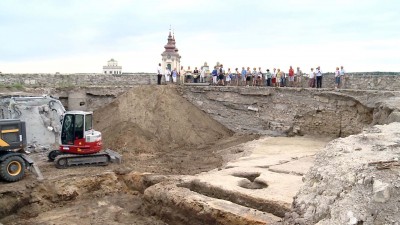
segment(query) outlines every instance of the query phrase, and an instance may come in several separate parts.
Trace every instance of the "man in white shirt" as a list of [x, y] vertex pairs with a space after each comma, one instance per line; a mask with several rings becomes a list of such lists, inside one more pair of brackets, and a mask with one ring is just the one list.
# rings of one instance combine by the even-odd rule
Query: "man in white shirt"
[[185, 82], [185, 75], [186, 71], [185, 71], [183, 66], [181, 66], [179, 77], [180, 77], [180, 84], [184, 84]]
[[165, 75], [165, 83], [168, 83], [170, 80], [171, 72], [168, 67], [166, 67], [164, 75]]
[[201, 67], [200, 78], [200, 83], [204, 83], [205, 81], [205, 75], [206, 71], [204, 67]]
[[275, 87], [277, 82], [276, 77], [276, 68], [274, 68], [272, 73], [271, 74], [271, 79], [272, 87]]
[[342, 82], [341, 88], [346, 88], [346, 84], [347, 76], [343, 66], [341, 66], [340, 72], [340, 76], [341, 84]]
[[316, 75], [317, 88], [321, 88], [322, 86], [322, 70], [321, 72], [320, 67], [319, 65], [316, 69], [315, 73]]
[[295, 79], [296, 85], [297, 87], [301, 87], [302, 85], [302, 70], [301, 72], [300, 67], [297, 67], [295, 78], [297, 79]]
[[160, 85], [161, 85], [162, 71], [161, 67], [161, 63], [160, 62], [157, 68], [157, 84]]
[[315, 86], [315, 73], [313, 68], [312, 67], [309, 75], [309, 87], [314, 88]]

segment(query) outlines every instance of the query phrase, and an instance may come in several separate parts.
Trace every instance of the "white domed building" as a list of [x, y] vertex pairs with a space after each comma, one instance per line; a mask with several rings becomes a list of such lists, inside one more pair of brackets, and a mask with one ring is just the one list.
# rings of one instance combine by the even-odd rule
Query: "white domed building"
[[103, 66], [103, 73], [106, 74], [121, 74], [122, 72], [122, 66], [118, 66], [118, 62], [112, 58], [112, 59], [108, 61], [108, 65], [107, 66]]

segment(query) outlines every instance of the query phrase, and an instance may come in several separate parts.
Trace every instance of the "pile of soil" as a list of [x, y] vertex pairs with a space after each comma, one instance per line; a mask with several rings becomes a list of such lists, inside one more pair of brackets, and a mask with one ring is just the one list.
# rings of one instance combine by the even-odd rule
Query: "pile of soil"
[[95, 124], [95, 129], [102, 131], [104, 146], [122, 153], [124, 165], [136, 170], [146, 172], [158, 172], [166, 174], [192, 174], [216, 168], [222, 164], [222, 158], [214, 153], [213, 147], [218, 142], [233, 138], [233, 132], [229, 130], [193, 105], [180, 95], [175, 86], [139, 86], [121, 95], [110, 104], [94, 112]]

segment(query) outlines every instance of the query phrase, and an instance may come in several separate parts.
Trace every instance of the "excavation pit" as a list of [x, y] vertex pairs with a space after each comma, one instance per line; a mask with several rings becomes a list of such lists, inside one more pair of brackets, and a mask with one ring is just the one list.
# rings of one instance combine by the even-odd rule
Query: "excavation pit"
[[254, 181], [252, 182], [246, 179], [244, 180], [239, 181], [238, 186], [239, 186], [243, 188], [250, 189], [263, 189], [268, 187], [268, 185], [266, 183], [258, 181]]
[[256, 178], [260, 176], [260, 173], [235, 173], [231, 176], [245, 178], [247, 179], [243, 179], [238, 182], [238, 186], [248, 189], [261, 189], [269, 187], [267, 186], [269, 185], [261, 181], [256, 180]]
[[[334, 138], [358, 133], [366, 126], [375, 123], [385, 123], [385, 118], [397, 111], [387, 110], [388, 106], [376, 107], [370, 102], [366, 105], [366, 99], [379, 99], [379, 93], [361, 93], [349, 94], [315, 90], [231, 88], [219, 87], [160, 87], [148, 86], [134, 88], [120, 95], [103, 95], [108, 103], [113, 96], [117, 98], [110, 104], [101, 104], [100, 90], [87, 91], [84, 107], [95, 111], [95, 128], [102, 131], [105, 145], [123, 155], [123, 164], [104, 167], [90, 167], [74, 168], [61, 171], [46, 161], [46, 153], [40, 152], [34, 156], [47, 180], [37, 183], [32, 175], [28, 174], [22, 182], [10, 184], [1, 183], [1, 201], [0, 222], [4, 224], [61, 224], [72, 216], [79, 218], [68, 222], [95, 224], [131, 224], [133, 220], [140, 224], [230, 224], [261, 224], [277, 222], [291, 210], [293, 199], [303, 183], [302, 179], [313, 164], [315, 156], [324, 145]], [[306, 135], [302, 137], [278, 137], [285, 135]], [[285, 102], [288, 96], [293, 96], [293, 101]], [[344, 149], [341, 155], [353, 151]], [[276, 137], [260, 136], [267, 133]], [[247, 110], [250, 104], [253, 110]], [[258, 218], [251, 221], [247, 218]]]

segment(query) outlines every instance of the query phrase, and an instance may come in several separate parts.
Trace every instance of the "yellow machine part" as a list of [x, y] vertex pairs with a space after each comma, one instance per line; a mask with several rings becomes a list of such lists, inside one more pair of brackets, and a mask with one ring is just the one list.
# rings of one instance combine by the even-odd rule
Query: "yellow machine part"
[[[11, 129], [7, 130], [3, 130], [2, 129], [1, 134], [11, 133], [14, 133], [19, 132], [19, 129]], [[11, 146], [1, 138], [0, 139], [0, 147], [6, 147]]]

